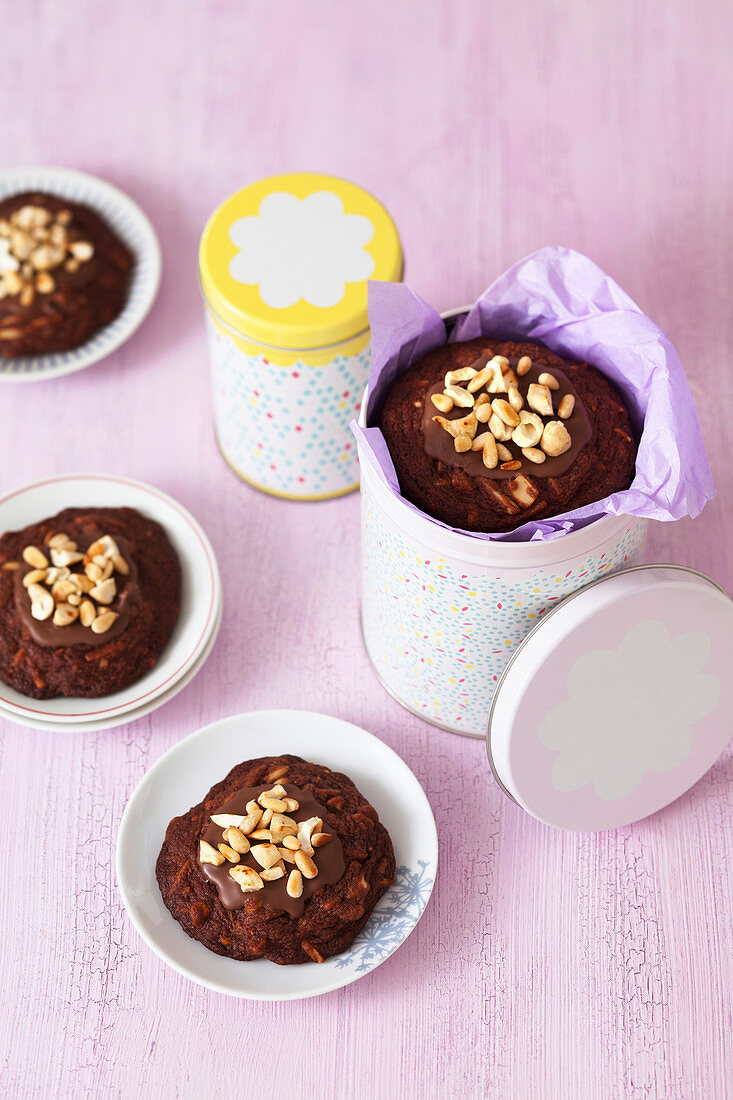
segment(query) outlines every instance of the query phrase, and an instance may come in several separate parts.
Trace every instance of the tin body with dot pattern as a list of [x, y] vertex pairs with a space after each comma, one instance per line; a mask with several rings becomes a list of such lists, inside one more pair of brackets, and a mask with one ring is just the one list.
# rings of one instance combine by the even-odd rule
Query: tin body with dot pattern
[[362, 462], [362, 631], [367, 653], [381, 684], [407, 709], [439, 727], [468, 736], [484, 737], [495, 686], [515, 649], [541, 617], [571, 593], [600, 578], [638, 563], [644, 546], [645, 521], [635, 517], [610, 515], [554, 540], [522, 543], [480, 540], [452, 531], [409, 508], [379, 480], [367, 462]]
[[400, 280], [403, 272], [402, 251], [394, 224], [381, 204], [365, 190], [335, 177], [301, 173], [265, 179], [231, 196], [213, 214], [204, 231], [199, 252], [200, 281], [205, 304], [212, 367], [216, 434], [224, 458], [240, 477], [268, 493], [293, 499], [319, 499], [341, 495], [358, 487], [358, 462], [348, 423], [357, 415], [369, 368], [370, 344], [367, 311], [367, 283], [369, 279]]

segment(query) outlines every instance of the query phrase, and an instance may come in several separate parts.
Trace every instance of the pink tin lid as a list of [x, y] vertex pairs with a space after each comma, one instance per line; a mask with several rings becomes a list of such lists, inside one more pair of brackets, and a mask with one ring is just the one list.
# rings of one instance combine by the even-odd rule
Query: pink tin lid
[[700, 572], [674, 565], [648, 565], [621, 571], [579, 590], [548, 612], [518, 647], [498, 683], [488, 720], [487, 745], [492, 772], [506, 793], [538, 820], [562, 828], [588, 832], [617, 827], [646, 817], [680, 797], [711, 767], [731, 738], [730, 716], [733, 711], [733, 601], [719, 585]]

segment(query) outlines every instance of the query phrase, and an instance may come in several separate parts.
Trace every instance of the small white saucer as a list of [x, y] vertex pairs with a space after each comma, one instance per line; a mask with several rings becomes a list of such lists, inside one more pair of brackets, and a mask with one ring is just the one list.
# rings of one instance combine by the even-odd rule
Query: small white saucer
[[22, 718], [0, 706], [0, 719], [4, 719], [29, 728], [50, 731], [67, 731], [77, 729], [85, 732], [106, 730], [128, 724], [164, 706], [182, 691], [198, 674], [206, 663], [216, 641], [221, 624], [222, 608], [220, 603], [213, 630], [204, 650], [196, 662], [169, 690], [136, 708], [119, 716], [105, 719], [80, 721], [76, 723], [46, 721], [26, 716]]
[[162, 264], [160, 246], [151, 222], [136, 203], [119, 189], [92, 175], [72, 169], [48, 167], [9, 169], [0, 171], [0, 200], [23, 191], [44, 191], [68, 200], [90, 206], [131, 250], [135, 258], [126, 304], [118, 317], [78, 348], [46, 355], [10, 359], [0, 357], [0, 382], [34, 382], [60, 377], [86, 368], [108, 356], [130, 338], [146, 317], [156, 297], [160, 281]]
[[[289, 1000], [316, 996], [350, 984], [381, 964], [401, 945], [419, 921], [431, 894], [437, 868], [437, 834], [432, 811], [420, 784], [405, 763], [384, 743], [355, 725], [333, 717], [310, 712], [281, 710], [255, 712], [230, 717], [198, 730], [166, 752], [143, 777], [127, 805], [120, 824], [117, 846], [117, 875], [123, 902], [140, 935], [162, 960], [194, 982], [232, 996], [256, 1000]], [[186, 935], [164, 905], [155, 876], [155, 866], [169, 821], [201, 800], [213, 784], [243, 760], [289, 752], [347, 774], [376, 810], [391, 836], [397, 864], [396, 881], [382, 896], [365, 928], [347, 951], [320, 964], [280, 966], [266, 961], [240, 962], [217, 955]]]
[[161, 704], [161, 697], [171, 698], [170, 693], [199, 662], [216, 632], [221, 608], [221, 585], [218, 568], [211, 544], [200, 526], [187, 510], [166, 494], [143, 483], [111, 475], [80, 474], [50, 478], [14, 491], [0, 499], [0, 532], [19, 529], [50, 516], [67, 507], [132, 507], [153, 518], [163, 526], [179, 558], [181, 569], [181, 605], [179, 617], [170, 639], [153, 669], [128, 688], [98, 699], [60, 698], [45, 700], [30, 699], [0, 681], [0, 708], [3, 716], [23, 724], [39, 721], [45, 724], [87, 726], [92, 723], [105, 723], [100, 728], [118, 724], [122, 716]]

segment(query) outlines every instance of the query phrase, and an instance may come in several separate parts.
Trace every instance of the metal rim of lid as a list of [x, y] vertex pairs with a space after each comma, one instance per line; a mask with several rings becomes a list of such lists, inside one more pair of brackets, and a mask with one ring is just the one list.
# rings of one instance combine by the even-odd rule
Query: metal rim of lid
[[232, 326], [226, 319], [216, 312], [206, 296], [201, 279], [201, 274], [199, 269], [198, 278], [199, 289], [204, 303], [218, 323], [230, 334], [235, 337], [246, 340], [250, 343], [256, 345], [266, 351], [278, 351], [292, 353], [309, 353], [333, 349], [337, 355], [339, 347], [349, 345], [355, 340], [369, 333], [368, 327], [335, 343], [330, 343], [321, 345], [292, 348], [279, 345], [265, 343], [241, 332]]
[[498, 680], [494, 691], [487, 721], [485, 740], [488, 762], [493, 778], [506, 796], [516, 805], [524, 809], [499, 776], [495, 764], [491, 748], [492, 724], [495, 708], [502, 686], [521, 655], [526, 643], [537, 634], [554, 615], [562, 608], [591, 589], [603, 584], [616, 577], [656, 569], [668, 569], [697, 577], [705, 581], [730, 599], [730, 595], [724, 587], [707, 574], [694, 568], [672, 563], [648, 563], [623, 569], [597, 579], [571, 593], [547, 612], [541, 619], [522, 639], [507, 663]]

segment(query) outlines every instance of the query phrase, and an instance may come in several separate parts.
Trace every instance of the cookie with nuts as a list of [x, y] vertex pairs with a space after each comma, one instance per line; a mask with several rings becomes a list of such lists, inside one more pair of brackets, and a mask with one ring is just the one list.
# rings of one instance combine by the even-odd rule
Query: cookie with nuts
[[37, 699], [59, 696], [96, 697], [110, 694], [134, 683], [154, 665], [167, 642], [178, 617], [180, 602], [180, 569], [178, 558], [161, 525], [130, 508], [67, 509], [54, 517], [0, 537], [0, 678], [21, 693]]
[[539, 344], [510, 342], [482, 338], [435, 349], [398, 378], [386, 398], [380, 422], [404, 496], [430, 515], [454, 527], [487, 532], [511, 530], [530, 520], [553, 516], [593, 502], [630, 485], [634, 475], [636, 443], [625, 404], [615, 385], [589, 364], [566, 361]]
[[157, 880], [166, 906], [187, 934], [218, 954], [245, 961], [264, 958], [280, 964], [319, 962], [346, 949], [367, 921], [378, 899], [394, 880], [395, 861], [391, 841], [374, 810], [347, 776], [292, 755], [249, 760], [235, 767], [197, 806], [170, 822], [156, 866]]
[[47, 194], [29, 192], [11, 196], [0, 202], [0, 356], [8, 358], [46, 354], [68, 350], [83, 344], [96, 332], [113, 321], [124, 308], [134, 256], [91, 207]]

